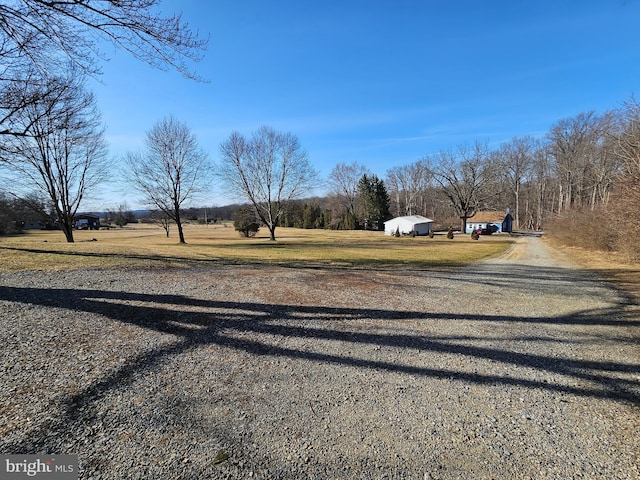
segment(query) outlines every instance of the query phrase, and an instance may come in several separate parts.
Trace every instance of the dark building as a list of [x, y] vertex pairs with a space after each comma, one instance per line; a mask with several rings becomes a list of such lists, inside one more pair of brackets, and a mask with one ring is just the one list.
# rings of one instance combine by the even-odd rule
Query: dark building
[[74, 225], [76, 229], [81, 230], [98, 230], [100, 227], [100, 220], [99, 216], [90, 214], [80, 214], [75, 216], [75, 220]]

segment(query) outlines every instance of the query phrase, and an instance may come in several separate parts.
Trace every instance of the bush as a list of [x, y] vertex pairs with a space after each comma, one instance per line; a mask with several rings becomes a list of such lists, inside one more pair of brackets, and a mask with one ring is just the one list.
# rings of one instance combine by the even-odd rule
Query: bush
[[619, 252], [627, 259], [635, 262], [640, 261], [640, 187], [640, 161], [637, 161], [637, 171], [629, 171], [628, 175], [620, 182], [612, 193], [608, 206], [602, 218], [610, 218], [612, 231], [615, 236], [613, 243], [615, 250]]
[[236, 212], [234, 216], [234, 227], [236, 231], [240, 232], [240, 234], [247, 238], [252, 237], [259, 231], [260, 225], [253, 209], [249, 207], [240, 207]]
[[611, 251], [615, 250], [617, 236], [615, 232], [608, 223], [603, 225], [603, 218], [611, 218], [601, 209], [577, 209], [557, 215], [545, 227], [545, 232], [556, 241], [564, 245], [578, 247], [590, 250]]

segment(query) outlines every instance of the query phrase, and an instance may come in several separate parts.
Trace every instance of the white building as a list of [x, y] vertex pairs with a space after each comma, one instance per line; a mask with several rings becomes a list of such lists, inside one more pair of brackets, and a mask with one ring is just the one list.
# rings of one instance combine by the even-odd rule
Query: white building
[[410, 216], [405, 216], [397, 217], [388, 221], [384, 222], [384, 233], [387, 235], [394, 235], [398, 232], [402, 235], [428, 235], [432, 227], [433, 220], [419, 215], [414, 215]]
[[482, 229], [486, 229], [492, 224], [495, 228], [495, 233], [502, 233], [502, 224], [505, 217], [505, 213], [501, 211], [479, 211], [474, 216], [467, 219], [465, 233], [470, 233], [474, 230]]

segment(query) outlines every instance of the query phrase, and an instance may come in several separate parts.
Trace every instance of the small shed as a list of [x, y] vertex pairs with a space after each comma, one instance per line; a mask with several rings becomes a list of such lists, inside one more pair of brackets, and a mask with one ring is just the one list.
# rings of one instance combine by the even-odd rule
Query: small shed
[[79, 214], [75, 216], [75, 228], [79, 230], [98, 230], [100, 226], [100, 220], [99, 216], [91, 214]]
[[397, 231], [402, 235], [428, 235], [432, 227], [433, 220], [419, 215], [413, 215], [409, 216], [405, 216], [397, 217], [388, 221], [384, 222], [384, 233], [387, 235], [394, 235]]
[[502, 233], [502, 224], [505, 217], [505, 212], [499, 211], [479, 211], [474, 216], [467, 219], [465, 233], [470, 233], [474, 230], [485, 229], [490, 225], [497, 227], [496, 233]]

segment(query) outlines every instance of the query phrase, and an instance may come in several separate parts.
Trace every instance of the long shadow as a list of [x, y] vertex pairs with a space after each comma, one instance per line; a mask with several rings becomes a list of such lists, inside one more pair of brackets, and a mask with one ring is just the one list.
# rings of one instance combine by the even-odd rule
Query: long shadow
[[[48, 430], [65, 430], [71, 424], [86, 420], [90, 407], [111, 391], [131, 385], [139, 374], [156, 368], [172, 358], [204, 345], [218, 345], [246, 352], [256, 356], [283, 357], [359, 368], [380, 370], [438, 379], [449, 379], [481, 385], [502, 385], [538, 389], [596, 399], [604, 399], [640, 406], [640, 364], [631, 362], [582, 360], [459, 343], [460, 339], [437, 338], [403, 333], [372, 333], [358, 328], [360, 320], [382, 320], [390, 322], [407, 319], [428, 321], [434, 320], [490, 322], [514, 322], [565, 325], [585, 325], [619, 327], [636, 332], [640, 322], [632, 315], [625, 318], [622, 308], [596, 309], [558, 317], [524, 317], [350, 308], [336, 308], [203, 300], [177, 295], [156, 295], [85, 289], [53, 289], [1, 286], [0, 300], [97, 314], [109, 319], [176, 336], [174, 343], [142, 352], [115, 371], [105, 375], [66, 400], [66, 410], [62, 417], [25, 440], [7, 447], [10, 451], [23, 453], [32, 445], [41, 448], [46, 445]], [[339, 342], [405, 349], [409, 359], [415, 351], [439, 354], [455, 354], [468, 358], [489, 360], [500, 365], [528, 368], [564, 377], [570, 380], [556, 383], [509, 376], [473, 373], [458, 370], [389, 362], [347, 354], [336, 354], [285, 347], [258, 338], [292, 338]], [[484, 340], [479, 336], [467, 338], [471, 342]], [[638, 342], [639, 336], [634, 334], [633, 341]], [[334, 320], [341, 320], [339, 328]]]
[[[464, 270], [464, 275], [456, 276], [456, 282], [478, 283], [506, 290], [523, 290], [540, 294], [574, 295], [576, 291], [595, 291], [602, 288], [605, 281], [596, 272], [558, 267], [532, 267], [528, 265], [485, 263], [479, 263]], [[607, 288], [615, 290], [618, 295], [623, 298], [624, 304], [634, 305], [634, 299], [627, 293], [615, 287], [611, 284], [607, 284]], [[448, 272], [434, 272], [433, 277], [438, 278], [447, 278]]]
[[[72, 251], [52, 250], [21, 247], [13, 247], [1, 246], [0, 250], [4, 250], [15, 251], [38, 254], [46, 254], [76, 257], [110, 258], [165, 262], [178, 262], [186, 264], [197, 264], [208, 265], [221, 263], [220, 259], [215, 258], [207, 259], [175, 256], [175, 255], [170, 256], [142, 254], [97, 252], [86, 252]], [[230, 261], [227, 263], [234, 263]]]
[[[341, 269], [347, 267], [351, 269], [379, 270], [384, 271], [398, 268], [399, 262], [393, 261], [382, 261], [371, 258], [353, 258], [349, 256], [342, 258], [335, 256], [328, 260], [305, 260], [283, 259], [261, 260], [254, 258], [227, 257], [197, 258], [172, 255], [160, 255], [121, 253], [68, 251], [45, 249], [0, 246], [0, 250], [18, 251], [27, 253], [57, 255], [75, 257], [109, 258], [158, 262], [165, 266], [169, 263], [176, 263], [193, 266], [234, 265], [253, 265], [257, 266], [276, 265], [286, 268], [304, 268]], [[400, 267], [420, 271], [442, 270], [443, 271], [464, 266], [465, 262], [459, 261], [443, 260], [433, 261], [413, 260], [406, 262], [402, 262]], [[292, 247], [292, 244], [277, 244], [268, 248], [276, 249]], [[253, 244], [243, 248], [256, 247], [259, 245]]]

